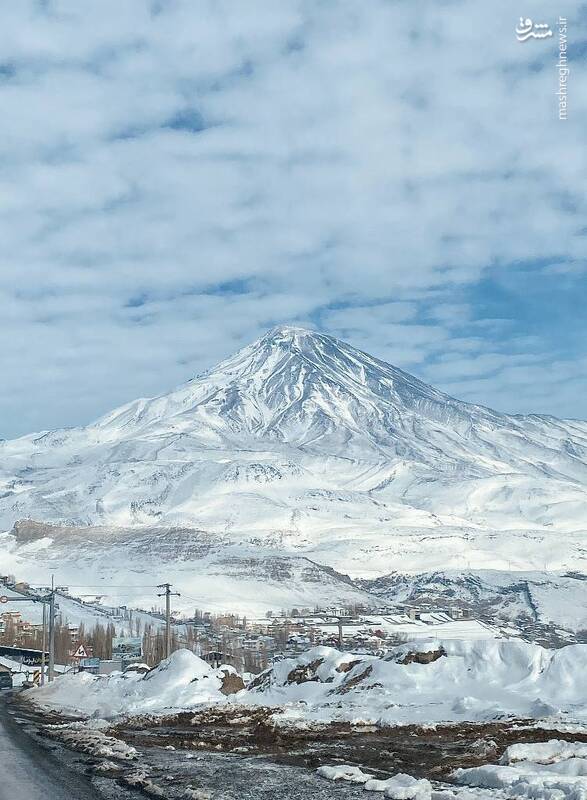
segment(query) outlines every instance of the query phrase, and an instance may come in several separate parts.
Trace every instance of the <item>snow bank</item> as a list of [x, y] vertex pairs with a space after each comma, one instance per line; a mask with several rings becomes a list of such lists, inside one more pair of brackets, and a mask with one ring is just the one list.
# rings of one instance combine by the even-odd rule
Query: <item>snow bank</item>
[[543, 743], [514, 745], [509, 747], [504, 754], [499, 765], [486, 765], [474, 768], [456, 770], [454, 777], [459, 784], [471, 787], [503, 790], [507, 796], [534, 800], [587, 800], [587, 745], [580, 743], [571, 743], [555, 740]]
[[587, 700], [583, 677], [587, 672], [587, 645], [573, 645], [554, 651], [516, 640], [451, 641], [406, 643], [382, 657], [343, 653], [329, 647], [316, 647], [297, 657], [279, 661], [239, 692], [242, 682], [231, 667], [216, 670], [187, 650], [177, 652], [145, 676], [131, 673], [99, 677], [82, 674], [61, 677], [49, 687], [31, 690], [33, 700], [43, 705], [108, 718], [121, 714], [159, 713], [191, 709], [202, 703], [224, 703], [229, 692], [233, 703], [276, 707], [275, 721], [307, 723], [341, 721], [379, 725], [422, 724], [451, 721], [485, 721], [506, 716], [555, 720], [562, 714], [565, 724], [587, 722]]
[[582, 758], [587, 759], [587, 743], [577, 742], [570, 742], [562, 740], [552, 740], [545, 742], [524, 744], [524, 743], [515, 744], [508, 747], [501, 758], [500, 763], [505, 764], [514, 764], [519, 761], [531, 761], [542, 764], [550, 764], [571, 758]]
[[392, 798], [395, 800], [430, 800], [432, 793], [432, 787], [430, 782], [425, 779], [417, 779], [409, 775], [403, 773], [399, 773], [386, 780], [374, 780], [368, 781], [365, 785], [366, 791], [372, 791], [383, 792], [385, 797]]
[[385, 780], [377, 779], [363, 773], [359, 767], [352, 765], [322, 766], [316, 772], [321, 776], [332, 781], [343, 780], [364, 785], [365, 791], [382, 793], [384, 797], [402, 800], [479, 800], [498, 796], [534, 800], [587, 800], [587, 744], [552, 740], [547, 742], [511, 745], [505, 752], [499, 764], [490, 764], [478, 767], [457, 770], [453, 777], [458, 785], [469, 787], [464, 790], [449, 784], [433, 786], [428, 779], [418, 779], [403, 773], [398, 773]]
[[363, 784], [366, 791], [379, 792], [383, 793], [385, 797], [393, 798], [397, 800], [431, 800], [432, 794], [432, 785], [427, 779], [418, 779], [403, 773], [399, 773], [385, 780], [378, 780], [365, 773], [358, 767], [351, 765], [337, 765], [335, 766], [322, 766], [317, 769], [317, 775], [333, 781], [342, 780], [354, 783]]
[[329, 780], [335, 781], [342, 780], [353, 783], [364, 784], [370, 780], [372, 776], [363, 772], [359, 767], [351, 765], [338, 765], [334, 766], [322, 766], [317, 769], [317, 774]]
[[326, 647], [317, 647], [295, 658], [282, 660], [260, 676], [249, 687], [248, 696], [239, 695], [239, 701], [282, 706], [286, 717], [322, 721], [346, 720], [374, 724], [423, 723], [449, 721], [484, 721], [508, 715], [529, 718], [541, 718], [563, 713], [566, 719], [587, 720], [587, 698], [583, 684], [583, 676], [587, 670], [587, 645], [572, 645], [556, 651], [517, 640], [450, 641], [412, 642], [397, 648], [383, 658], [345, 653]]
[[42, 688], [31, 689], [28, 693], [34, 702], [45, 707], [77, 712], [107, 719], [123, 714], [157, 713], [165, 710], [188, 709], [203, 703], [226, 701], [226, 696], [222, 691], [226, 675], [235, 672], [231, 667], [214, 668], [188, 650], [178, 650], [156, 668], [144, 675], [136, 672], [114, 673], [108, 676], [95, 676], [84, 672], [63, 676]]

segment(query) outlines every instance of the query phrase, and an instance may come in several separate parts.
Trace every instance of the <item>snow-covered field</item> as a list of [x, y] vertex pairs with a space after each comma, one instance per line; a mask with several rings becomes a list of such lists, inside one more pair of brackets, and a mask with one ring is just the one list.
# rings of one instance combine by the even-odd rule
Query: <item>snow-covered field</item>
[[434, 572], [407, 575], [396, 573], [368, 582], [364, 581], [359, 584], [384, 601], [427, 607], [467, 608], [475, 617], [503, 629], [510, 626], [532, 639], [540, 638], [561, 643], [570, 639], [569, 633], [581, 634], [587, 630], [587, 579], [583, 573], [568, 573], [482, 570], [474, 571], [443, 570]]
[[170, 713], [183, 710], [194, 710], [206, 704], [238, 704], [244, 706], [271, 706], [278, 724], [302, 724], [350, 721], [381, 726], [403, 724], [478, 721], [515, 717], [587, 724], [587, 695], [583, 681], [587, 670], [587, 645], [573, 645], [554, 651], [517, 641], [480, 640], [467, 642], [447, 640], [425, 642], [419, 641], [400, 646], [384, 657], [357, 656], [321, 646], [297, 657], [280, 661], [242, 690], [229, 694], [222, 693], [223, 676], [235, 671], [228, 667], [215, 670], [189, 651], [181, 650], [144, 677], [135, 674], [98, 677], [83, 674], [62, 676], [54, 684], [28, 693], [35, 703], [48, 707], [108, 718], [123, 714]]

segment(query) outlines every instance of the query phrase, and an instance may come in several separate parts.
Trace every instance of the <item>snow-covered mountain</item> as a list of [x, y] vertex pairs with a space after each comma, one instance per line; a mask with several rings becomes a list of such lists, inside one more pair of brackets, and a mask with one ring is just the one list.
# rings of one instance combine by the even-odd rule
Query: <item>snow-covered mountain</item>
[[[371, 578], [397, 570], [422, 570], [452, 567], [538, 569], [581, 569], [587, 555], [587, 423], [544, 416], [512, 416], [455, 400], [404, 372], [327, 335], [292, 327], [278, 327], [214, 368], [163, 396], [133, 401], [85, 427], [46, 432], [0, 443], [0, 528], [8, 532], [21, 519], [99, 530], [135, 530], [136, 536], [149, 537], [152, 530], [185, 529], [196, 559], [199, 547], [228, 547], [241, 553], [301, 557], [351, 575]], [[26, 546], [39, 560], [52, 538], [48, 536], [26, 545], [9, 535], [13, 553]], [[161, 544], [165, 560], [181, 557]], [[83, 553], [84, 538], [73, 534], [78, 552]], [[88, 554], [97, 541], [94, 533], [87, 540]]]

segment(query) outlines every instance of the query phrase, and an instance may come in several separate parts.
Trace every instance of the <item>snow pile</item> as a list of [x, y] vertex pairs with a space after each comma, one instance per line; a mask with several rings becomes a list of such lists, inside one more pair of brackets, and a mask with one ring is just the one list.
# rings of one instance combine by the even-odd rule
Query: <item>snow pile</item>
[[509, 797], [548, 800], [587, 800], [587, 745], [556, 740], [543, 743], [514, 745], [508, 748], [499, 765], [487, 765], [474, 768], [456, 770], [454, 777], [459, 784], [471, 787], [503, 790]]
[[587, 759], [587, 743], [579, 742], [570, 742], [562, 740], [551, 740], [547, 742], [527, 744], [521, 743], [509, 746], [500, 760], [500, 763], [510, 765], [520, 761], [532, 761], [542, 764], [552, 764], [559, 761], [574, 758]]
[[[132, 760], [138, 756], [135, 748], [116, 738], [109, 736], [97, 728], [91, 728], [81, 723], [74, 723], [66, 725], [48, 726], [45, 729], [49, 736], [62, 742], [73, 749], [107, 759]], [[101, 771], [105, 771], [103, 766]]]
[[284, 718], [323, 721], [350, 721], [384, 725], [388, 724], [471, 720], [482, 721], [507, 716], [542, 718], [564, 712], [567, 719], [587, 720], [587, 702], [583, 677], [587, 669], [587, 645], [572, 645], [556, 651], [516, 640], [448, 641], [415, 642], [396, 648], [384, 657], [355, 655], [319, 646], [297, 657], [281, 660], [250, 684], [248, 693], [240, 693], [237, 700], [282, 707]]
[[515, 640], [462, 641], [416, 641], [396, 648], [383, 657], [343, 653], [329, 647], [316, 647], [294, 658], [283, 659], [255, 679], [246, 689], [233, 668], [225, 667], [216, 670], [187, 650], [178, 651], [145, 676], [134, 673], [97, 677], [84, 673], [60, 678], [50, 686], [31, 690], [31, 698], [41, 705], [108, 719], [123, 714], [130, 715], [188, 710], [204, 703], [224, 703], [230, 693], [232, 704], [275, 707], [276, 722], [327, 723], [337, 721], [382, 725], [460, 721], [485, 721], [508, 716], [539, 719], [564, 717], [565, 723], [587, 721], [587, 697], [584, 690], [584, 676], [587, 670], [587, 645], [571, 645], [557, 651]]
[[378, 780], [374, 779], [366, 782], [365, 787], [367, 791], [383, 792], [385, 797], [392, 798], [395, 800], [430, 800], [432, 793], [432, 787], [430, 782], [425, 779], [417, 779], [409, 775], [403, 773], [399, 773], [386, 780]]
[[226, 701], [226, 696], [222, 691], [227, 675], [235, 672], [231, 666], [215, 669], [188, 650], [179, 650], [146, 675], [135, 672], [113, 673], [108, 676], [95, 676], [84, 672], [73, 675], [66, 675], [42, 688], [31, 689], [29, 695], [34, 702], [45, 707], [68, 711], [74, 711], [107, 719], [123, 714], [157, 713], [164, 710], [190, 708], [202, 703]]
[[359, 767], [348, 765], [338, 765], [334, 766], [322, 766], [317, 769], [317, 774], [331, 781], [343, 780], [352, 783], [364, 784], [371, 780], [372, 776], [363, 772]]
[[431, 800], [432, 794], [432, 785], [427, 779], [418, 779], [403, 773], [399, 773], [385, 780], [378, 780], [365, 773], [358, 767], [350, 765], [338, 765], [336, 766], [322, 766], [317, 769], [317, 775], [333, 781], [342, 780], [354, 783], [363, 784], [366, 791], [381, 792], [384, 796], [398, 800]]

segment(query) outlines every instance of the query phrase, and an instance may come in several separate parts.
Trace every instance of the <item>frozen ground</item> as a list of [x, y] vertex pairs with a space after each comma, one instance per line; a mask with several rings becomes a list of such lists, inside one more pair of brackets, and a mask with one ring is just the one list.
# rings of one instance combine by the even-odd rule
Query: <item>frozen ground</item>
[[[178, 651], [147, 675], [63, 676], [47, 687], [25, 691], [21, 696], [23, 712], [47, 723], [42, 736], [84, 755], [94, 780], [170, 800], [239, 800], [243, 798], [354, 798], [371, 791], [396, 800], [465, 800], [518, 797], [533, 800], [585, 800], [587, 796], [587, 697], [583, 683], [587, 668], [587, 645], [572, 645], [553, 651], [518, 641], [486, 639], [473, 642], [444, 641], [412, 642], [398, 647], [385, 658], [357, 656], [321, 646], [296, 658], [279, 661], [245, 688], [231, 668], [214, 669], [188, 651]], [[54, 712], [80, 713], [84, 718], [72, 722]]]
[[[41, 714], [26, 704], [19, 703], [17, 713], [31, 730], [41, 727], [39, 740], [52, 742], [53, 755], [62, 759], [67, 767], [87, 772], [108, 798], [120, 800], [137, 796], [129, 787], [139, 788], [146, 795], [172, 800], [312, 800], [316, 798], [364, 798], [365, 788], [382, 790], [417, 787], [425, 792], [417, 800], [465, 800], [513, 797], [512, 790], [491, 788], [492, 765], [511, 764], [522, 770], [530, 757], [535, 762], [551, 760], [553, 754], [581, 757], [587, 745], [587, 731], [570, 733], [546, 731], [532, 723], [514, 720], [485, 723], [462, 723], [440, 726], [405, 726], [383, 729], [350, 724], [291, 726], [275, 726], [268, 709], [224, 705], [194, 713], [123, 718], [113, 726], [95, 719], [79, 723]], [[583, 800], [583, 795], [537, 793], [531, 796], [546, 800]], [[368, 785], [327, 778], [345, 774], [370, 776]], [[78, 754], [72, 759], [70, 748]]]

